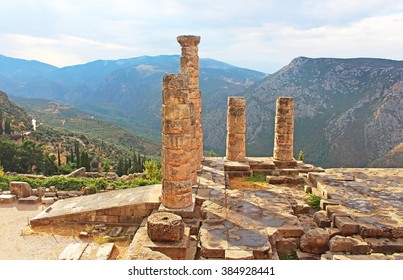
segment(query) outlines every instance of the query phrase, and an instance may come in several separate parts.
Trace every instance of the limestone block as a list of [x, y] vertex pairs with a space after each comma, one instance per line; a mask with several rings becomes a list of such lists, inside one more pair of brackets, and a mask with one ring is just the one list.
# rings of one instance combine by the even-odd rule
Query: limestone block
[[275, 137], [275, 142], [278, 144], [287, 144], [288, 147], [292, 146], [294, 139], [294, 135], [292, 134], [276, 134]]
[[190, 162], [177, 166], [173, 166], [168, 164], [164, 164], [162, 167], [162, 171], [164, 175], [164, 180], [171, 181], [178, 181], [189, 180], [191, 173], [191, 166]]
[[184, 225], [181, 217], [175, 214], [167, 212], [159, 212], [153, 214], [148, 217], [147, 222], [147, 233], [150, 239], [154, 241], [165, 242], [173, 242], [181, 240], [183, 238], [184, 230]]
[[11, 203], [16, 201], [17, 200], [16, 195], [6, 194], [0, 194], [0, 203]]
[[82, 167], [74, 171], [67, 175], [65, 176], [69, 178], [85, 177], [85, 173], [86, 173], [85, 167]]
[[300, 240], [300, 249], [305, 252], [317, 254], [322, 254], [326, 252], [329, 248], [328, 244], [329, 240], [329, 233], [325, 230], [321, 228], [315, 228], [317, 229], [312, 229], [308, 231], [303, 235], [302, 236]]
[[320, 211], [319, 211], [314, 214], [313, 217], [314, 220], [317, 225], [322, 228], [329, 227], [331, 226], [331, 222], [329, 218], [327, 216], [326, 211], [322, 211], [324, 210]]
[[188, 35], [182, 35], [177, 37], [177, 40], [180, 45], [184, 47], [195, 47], [199, 44], [201, 39], [200, 36]]
[[359, 232], [359, 227], [358, 223], [357, 223], [349, 217], [341, 216], [336, 216], [335, 219], [335, 223], [336, 227], [340, 230], [342, 236], [343, 235], [349, 235], [358, 234]]
[[17, 196], [17, 198], [25, 198], [31, 196], [32, 192], [32, 190], [30, 186], [27, 182], [13, 181], [12, 181], [9, 183], [10, 193]]
[[173, 120], [163, 119], [162, 124], [162, 133], [165, 134], [190, 134], [191, 130], [191, 124], [190, 119], [177, 120]]
[[168, 208], [175, 209], [185, 208], [191, 206], [193, 203], [192, 197], [192, 193], [190, 192], [178, 195], [174, 195], [170, 193], [166, 193], [163, 189], [162, 193], [162, 197], [161, 201], [164, 206]]
[[164, 164], [169, 164], [173, 166], [181, 166], [187, 163], [189, 163], [192, 156], [188, 151], [180, 150], [171, 150], [163, 147], [162, 150], [162, 156], [164, 160]]
[[164, 180], [162, 184], [162, 188], [163, 192], [174, 195], [180, 195], [193, 192], [192, 191], [192, 185], [190, 180], [189, 179], [187, 180], [175, 182], [169, 181]]
[[188, 104], [172, 104], [168, 105], [162, 105], [162, 115], [164, 119], [171, 120], [175, 120], [186, 119], [190, 118], [190, 109]]

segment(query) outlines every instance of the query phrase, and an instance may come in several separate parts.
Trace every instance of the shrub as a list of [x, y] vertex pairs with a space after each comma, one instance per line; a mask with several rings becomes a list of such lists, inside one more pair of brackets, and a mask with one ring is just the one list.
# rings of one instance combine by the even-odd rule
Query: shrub
[[144, 172], [146, 176], [146, 178], [150, 180], [154, 180], [161, 181], [162, 177], [161, 170], [161, 166], [155, 161], [151, 160], [147, 160], [144, 164]]
[[314, 194], [308, 194], [305, 199], [309, 206], [310, 206], [314, 208], [320, 208], [320, 205], [321, 197]]
[[4, 173], [5, 175], [4, 169], [2, 165], [0, 165], [0, 178], [4, 177]]
[[304, 159], [304, 154], [302, 150], [301, 150], [298, 155], [298, 160], [300, 161], [304, 161], [305, 157]]
[[209, 155], [211, 157], [215, 157], [216, 156], [214, 151], [215, 150], [211, 149]]

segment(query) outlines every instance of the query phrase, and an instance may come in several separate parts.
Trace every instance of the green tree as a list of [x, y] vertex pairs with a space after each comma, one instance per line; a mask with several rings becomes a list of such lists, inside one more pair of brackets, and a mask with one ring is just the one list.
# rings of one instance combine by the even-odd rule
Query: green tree
[[209, 153], [210, 158], [211, 157], [215, 157], [215, 153], [213, 149], [211, 149]]
[[117, 175], [120, 176], [124, 175], [124, 163], [122, 158], [119, 158], [117, 165], [116, 170]]
[[304, 161], [305, 157], [304, 159], [304, 154], [302, 150], [301, 149], [298, 155], [298, 160], [300, 161]]
[[109, 172], [110, 170], [111, 163], [109, 159], [108, 158], [104, 158], [102, 164], [102, 169], [101, 167], [102, 172]]
[[[30, 140], [26, 140], [18, 147], [17, 152], [17, 159], [18, 157], [16, 172], [24, 173], [43, 172], [44, 170], [44, 166], [42, 146], [38, 145], [34, 142]], [[33, 169], [35, 166], [35, 170]]]
[[16, 162], [17, 146], [15, 143], [9, 140], [2, 138], [0, 138], [0, 159], [5, 170], [8, 171], [14, 171], [16, 166]]
[[49, 176], [56, 174], [58, 170], [61, 167], [57, 167], [55, 163], [55, 161], [56, 159], [54, 155], [51, 155], [48, 153], [44, 155], [44, 169], [43, 171], [44, 175]]
[[4, 134], [3, 133], [3, 114], [1, 110], [0, 111], [0, 135]]
[[9, 135], [11, 134], [11, 121], [8, 116], [7, 118], [6, 116], [4, 127], [4, 132]]
[[158, 162], [151, 160], [146, 160], [144, 164], [145, 168], [144, 167], [144, 172], [146, 176], [146, 178], [152, 180], [156, 180], [161, 181], [162, 177], [161, 169], [161, 165], [160, 162]]
[[88, 173], [91, 169], [89, 157], [88, 153], [87, 153], [84, 151], [82, 151], [80, 158], [80, 165], [78, 166], [82, 167], [86, 167], [85, 168]]
[[57, 166], [60, 167], [61, 165], [61, 160], [60, 149], [58, 145], [57, 150]]
[[76, 162], [76, 166], [79, 167], [81, 166], [80, 155], [79, 146], [78, 142], [75, 142], [75, 148]]

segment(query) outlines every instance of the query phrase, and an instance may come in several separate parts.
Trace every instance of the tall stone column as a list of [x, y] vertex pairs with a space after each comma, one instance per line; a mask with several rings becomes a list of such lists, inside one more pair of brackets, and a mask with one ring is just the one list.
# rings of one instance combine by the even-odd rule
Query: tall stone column
[[166, 74], [163, 78], [162, 101], [162, 205], [168, 208], [185, 208], [192, 205], [192, 194], [191, 167], [192, 163], [191, 159], [193, 156], [190, 149], [192, 136], [191, 137], [190, 103], [188, 97], [189, 93], [188, 80], [187, 75], [179, 74]]
[[246, 158], [246, 143], [245, 139], [246, 127], [246, 106], [245, 97], [228, 97], [227, 125], [227, 132], [226, 155], [226, 159], [232, 161], [244, 161]]
[[293, 151], [294, 129], [294, 101], [293, 97], [278, 97], [276, 101], [275, 133], [274, 134], [274, 151], [273, 156], [276, 163], [284, 165], [294, 165], [296, 162], [293, 157]]
[[181, 45], [180, 72], [182, 74], [187, 74], [189, 81], [189, 99], [191, 103], [192, 115], [192, 125], [194, 125], [193, 132], [193, 142], [191, 148], [193, 156], [192, 176], [192, 183], [197, 185], [197, 170], [199, 170], [201, 165], [201, 161], [203, 157], [203, 140], [202, 129], [201, 112], [202, 110], [201, 93], [199, 89], [199, 66], [198, 45], [200, 42], [200, 36], [187, 35], [185, 36], [178, 36], [176, 41]]

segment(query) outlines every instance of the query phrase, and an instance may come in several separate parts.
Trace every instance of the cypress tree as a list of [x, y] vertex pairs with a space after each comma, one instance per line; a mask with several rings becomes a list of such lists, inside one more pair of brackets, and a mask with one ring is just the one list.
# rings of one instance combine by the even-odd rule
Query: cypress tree
[[5, 123], [4, 126], [4, 132], [7, 134], [11, 134], [11, 122], [9, 118], [10, 117], [6, 117]]
[[73, 163], [74, 163], [74, 156], [73, 149], [74, 148], [70, 147], [70, 162]]
[[76, 163], [76, 166], [78, 167], [82, 166], [81, 165], [79, 150], [79, 146], [77, 142], [75, 144]]
[[60, 149], [58, 145], [57, 150], [57, 157], [58, 155], [57, 159], [58, 163], [58, 167], [59, 167], [61, 166], [61, 162]]
[[3, 133], [3, 114], [1, 110], [0, 111], [0, 135], [4, 134]]

